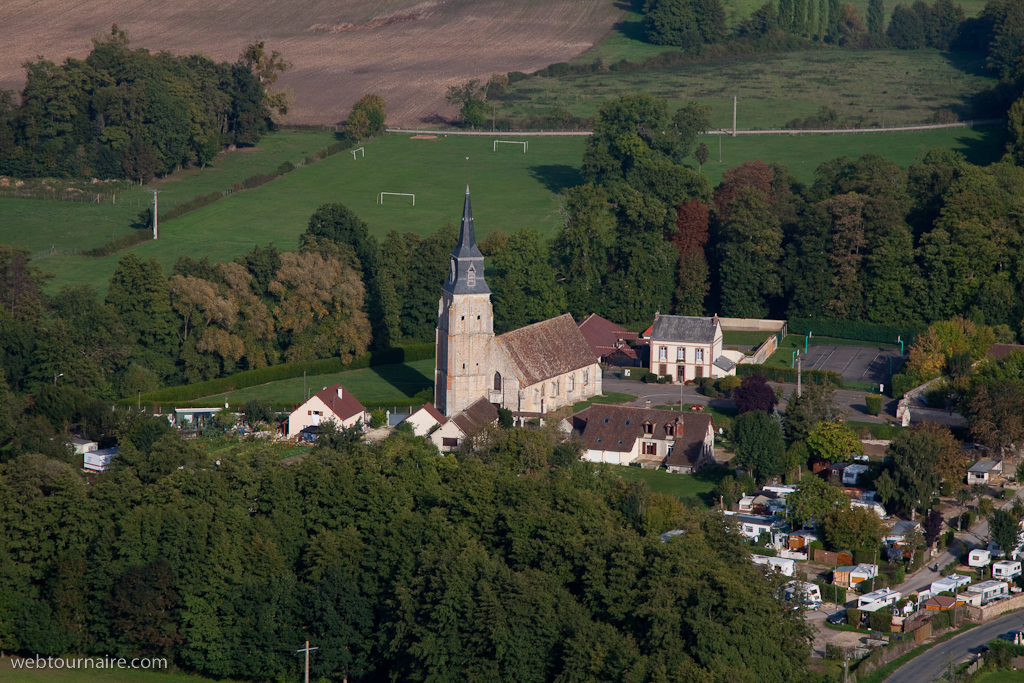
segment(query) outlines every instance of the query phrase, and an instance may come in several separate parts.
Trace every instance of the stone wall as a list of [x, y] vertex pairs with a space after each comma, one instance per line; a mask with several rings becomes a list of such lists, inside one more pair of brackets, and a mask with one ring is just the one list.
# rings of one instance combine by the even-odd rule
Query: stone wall
[[968, 606], [968, 611], [972, 619], [981, 623], [984, 623], [1006, 612], [1024, 608], [1024, 593], [1017, 594], [1013, 597], [990, 604], [979, 608]]

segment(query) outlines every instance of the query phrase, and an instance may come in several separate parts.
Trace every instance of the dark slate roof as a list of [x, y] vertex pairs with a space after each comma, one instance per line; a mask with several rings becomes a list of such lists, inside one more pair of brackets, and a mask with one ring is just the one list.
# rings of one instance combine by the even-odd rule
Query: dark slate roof
[[660, 315], [651, 328], [650, 338], [654, 341], [666, 341], [710, 344], [714, 341], [716, 330], [715, 318], [667, 315]]
[[[460, 231], [459, 241], [451, 254], [451, 271], [448, 278], [443, 285], [443, 289], [453, 294], [484, 294], [490, 292], [484, 277], [484, 258], [476, 243], [469, 189], [467, 185]], [[472, 285], [470, 283], [469, 276], [471, 268], [475, 272]]]
[[984, 473], [993, 471], [996, 467], [996, 466], [1001, 464], [1001, 461], [990, 459], [982, 459], [972, 465], [968, 470], [969, 472], [976, 473]]
[[592, 365], [598, 361], [570, 314], [566, 314], [511, 331], [496, 337], [497, 342], [510, 360], [523, 388], [553, 377]]
[[734, 367], [738, 366], [736, 362], [721, 354], [719, 357], [715, 359], [713, 364], [717, 367], [727, 372], [731, 371]]
[[593, 354], [597, 357], [611, 354], [616, 348], [616, 344], [621, 340], [634, 340], [638, 339], [638, 334], [628, 331], [623, 327], [595, 314], [590, 314], [579, 326], [580, 331], [590, 346]]
[[693, 444], [702, 444], [712, 417], [706, 414], [672, 411], [635, 407], [594, 404], [573, 416], [573, 428], [581, 437], [588, 449], [624, 452], [631, 450], [636, 440], [645, 436], [643, 424], [650, 421], [654, 427], [650, 439], [670, 439], [666, 431], [666, 424], [682, 422], [683, 434], [675, 438], [672, 458], [684, 458], [689, 465], [696, 461], [696, 457], [688, 454]]
[[480, 398], [464, 410], [450, 418], [466, 436], [472, 434], [481, 428], [498, 420], [497, 408], [484, 398]]
[[[347, 390], [337, 383], [324, 389], [316, 394], [339, 419], [344, 420], [361, 413], [365, 412], [364, 406]], [[342, 397], [338, 398], [338, 390], [342, 389]]]

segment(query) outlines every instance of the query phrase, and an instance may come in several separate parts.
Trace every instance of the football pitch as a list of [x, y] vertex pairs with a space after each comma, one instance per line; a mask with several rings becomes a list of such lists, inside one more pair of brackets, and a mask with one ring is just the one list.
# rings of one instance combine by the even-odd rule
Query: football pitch
[[[448, 222], [458, 222], [466, 185], [471, 187], [476, 230], [479, 240], [495, 229], [509, 232], [530, 227], [550, 239], [561, 223], [557, 193], [582, 182], [579, 170], [586, 139], [581, 137], [532, 137], [526, 154], [518, 145], [493, 145], [494, 140], [516, 140], [515, 135], [461, 136], [439, 134], [433, 139], [413, 139], [409, 134], [392, 134], [365, 144], [365, 157], [344, 152], [303, 167], [252, 190], [241, 191], [162, 226], [157, 242], [145, 242], [133, 249], [141, 259], [156, 258], [169, 271], [179, 256], [227, 260], [273, 241], [281, 250], [294, 250], [311, 214], [322, 204], [339, 201], [355, 211], [379, 240], [391, 229], [427, 235]], [[703, 137], [712, 155], [702, 170], [713, 186], [728, 168], [753, 159], [782, 163], [801, 181], [811, 183], [819, 163], [843, 155], [856, 157], [873, 151], [905, 167], [913, 163], [931, 149], [944, 147], [963, 151], [973, 163], [990, 163], [1002, 153], [1003, 131], [996, 126], [908, 132], [782, 136]], [[3, 241], [21, 247], [32, 233], [30, 217], [40, 211], [61, 211], [49, 218], [72, 225], [78, 243], [87, 243], [90, 230], [96, 246], [108, 240], [111, 230], [96, 223], [77, 222], [77, 217], [96, 210], [96, 205], [9, 199], [0, 200], [0, 217], [7, 216]], [[124, 251], [109, 257], [52, 256], [34, 262], [52, 277], [47, 288], [53, 292], [66, 285], [90, 284], [102, 292]], [[222, 188], [225, 183], [215, 173], [183, 177], [181, 189], [172, 192], [182, 198]], [[267, 161], [272, 171], [280, 161], [279, 153]], [[414, 197], [385, 195], [380, 192], [410, 193]], [[14, 208], [27, 215], [13, 216]]]

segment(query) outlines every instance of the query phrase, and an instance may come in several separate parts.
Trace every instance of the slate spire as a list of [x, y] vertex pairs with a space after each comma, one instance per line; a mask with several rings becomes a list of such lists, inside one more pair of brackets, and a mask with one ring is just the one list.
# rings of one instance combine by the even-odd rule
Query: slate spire
[[452, 255], [457, 258], [464, 257], [483, 257], [476, 244], [469, 188], [467, 184], [462, 218], [459, 241]]
[[476, 243], [469, 189], [467, 184], [459, 240], [451, 255], [451, 263], [449, 277], [444, 284], [443, 289], [453, 294], [490, 293], [484, 278], [484, 258]]

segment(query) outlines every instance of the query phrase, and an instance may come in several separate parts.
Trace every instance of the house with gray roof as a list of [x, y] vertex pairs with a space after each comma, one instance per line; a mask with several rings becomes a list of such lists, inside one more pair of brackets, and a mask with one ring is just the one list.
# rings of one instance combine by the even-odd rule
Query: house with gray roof
[[663, 315], [656, 313], [654, 323], [649, 331], [650, 343], [650, 371], [660, 377], [668, 375], [676, 381], [698, 380], [706, 377], [716, 378], [735, 374], [736, 361], [723, 355], [722, 349], [723, 339], [722, 327], [717, 315], [710, 317]]
[[969, 485], [978, 484], [988, 484], [998, 482], [1002, 476], [1003, 468], [1003, 463], [1001, 460], [989, 459], [982, 459], [972, 465], [967, 472], [967, 482]]

